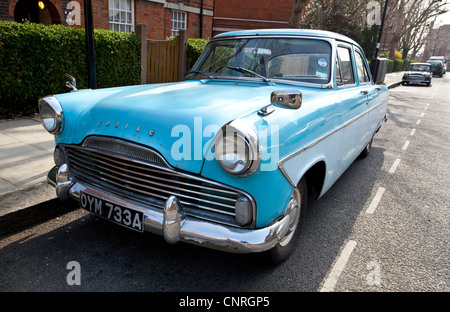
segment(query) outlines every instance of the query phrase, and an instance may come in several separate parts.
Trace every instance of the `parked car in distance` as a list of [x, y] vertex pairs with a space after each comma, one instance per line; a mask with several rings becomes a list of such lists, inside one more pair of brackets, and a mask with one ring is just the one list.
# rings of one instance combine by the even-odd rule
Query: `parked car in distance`
[[443, 66], [443, 74], [445, 74], [447, 70], [447, 65], [446, 58], [443, 56], [431, 56], [427, 62], [438, 60], [442, 62]]
[[443, 63], [441, 60], [428, 60], [427, 63], [429, 63], [431, 66], [431, 70], [433, 74], [439, 76], [439, 77], [443, 77], [445, 70]]
[[431, 65], [428, 63], [413, 63], [409, 64], [402, 78], [402, 85], [415, 84], [419, 84], [424, 83], [429, 86], [431, 86], [432, 80], [432, 76]]
[[163, 236], [168, 243], [182, 241], [210, 248], [239, 253], [264, 252], [275, 262], [286, 260], [295, 247], [308, 200], [321, 198], [356, 158], [368, 156], [373, 138], [387, 117], [388, 88], [373, 81], [362, 49], [356, 42], [342, 35], [324, 31], [289, 29], [271, 29], [229, 32], [214, 36], [184, 81], [173, 83], [129, 86], [94, 90], [76, 90], [74, 81], [67, 83], [74, 91], [45, 97], [39, 101], [40, 116], [44, 128], [55, 135], [54, 168], [48, 173], [48, 180], [56, 189], [57, 196], [62, 200], [73, 198], [79, 201], [80, 207], [120, 225], [139, 232], [149, 231]]

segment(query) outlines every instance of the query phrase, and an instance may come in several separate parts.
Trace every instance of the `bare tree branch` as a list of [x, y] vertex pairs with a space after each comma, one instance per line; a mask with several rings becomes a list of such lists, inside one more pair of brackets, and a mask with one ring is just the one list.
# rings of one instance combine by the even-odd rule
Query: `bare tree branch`
[[293, 9], [288, 25], [289, 28], [300, 28], [309, 0], [294, 0], [294, 4]]

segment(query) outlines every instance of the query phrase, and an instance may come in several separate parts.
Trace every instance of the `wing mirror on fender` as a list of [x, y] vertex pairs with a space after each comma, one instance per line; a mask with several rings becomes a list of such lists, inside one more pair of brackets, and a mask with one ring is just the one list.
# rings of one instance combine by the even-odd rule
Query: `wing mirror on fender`
[[76, 81], [75, 78], [70, 75], [66, 73], [65, 76], [65, 77], [69, 79], [70, 80], [66, 81], [65, 86], [66, 86], [72, 89], [72, 91], [77, 91], [76, 85]]
[[271, 113], [275, 110], [273, 107], [269, 109], [269, 106], [280, 106], [285, 108], [294, 109], [300, 109], [302, 102], [302, 93], [298, 90], [278, 90], [271, 93], [270, 104], [262, 108], [259, 112], [260, 115], [267, 115]]

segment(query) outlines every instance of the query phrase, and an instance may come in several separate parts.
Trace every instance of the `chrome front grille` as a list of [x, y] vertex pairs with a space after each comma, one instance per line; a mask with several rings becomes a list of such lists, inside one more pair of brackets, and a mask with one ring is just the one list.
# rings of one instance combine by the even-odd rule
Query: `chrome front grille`
[[[238, 198], [245, 195], [251, 201], [249, 196], [240, 191], [209, 180], [176, 171], [169, 167], [160, 166], [153, 161], [143, 161], [140, 157], [136, 157], [136, 150], [131, 149], [132, 153], [128, 155], [123, 147], [129, 143], [119, 143], [121, 154], [110, 150], [112, 146], [108, 145], [109, 151], [103, 148], [94, 148], [92, 142], [81, 147], [75, 146], [64, 146], [68, 160], [69, 168], [75, 178], [92, 184], [103, 189], [140, 202], [162, 209], [166, 200], [172, 195], [177, 196], [186, 214], [199, 218], [230, 225], [239, 226], [235, 219], [235, 205]], [[160, 155], [148, 149], [146, 150], [155, 154], [159, 159]], [[131, 146], [142, 148], [136, 145]]]

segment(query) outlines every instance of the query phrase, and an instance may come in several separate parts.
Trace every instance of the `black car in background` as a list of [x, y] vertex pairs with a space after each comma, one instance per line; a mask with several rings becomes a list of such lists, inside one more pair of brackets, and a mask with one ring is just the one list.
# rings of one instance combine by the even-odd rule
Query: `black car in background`
[[447, 64], [445, 56], [431, 56], [427, 62], [429, 63], [431, 61], [441, 61], [443, 65], [443, 74], [445, 74], [447, 70]]
[[431, 69], [432, 73], [439, 76], [440, 77], [442, 77], [445, 72], [446, 72], [444, 64], [441, 60], [433, 59], [431, 59], [426, 62], [430, 64], [431, 64]]
[[413, 84], [419, 84], [424, 83], [429, 86], [431, 86], [432, 78], [432, 65], [428, 63], [411, 63], [408, 67], [402, 79], [402, 85]]

